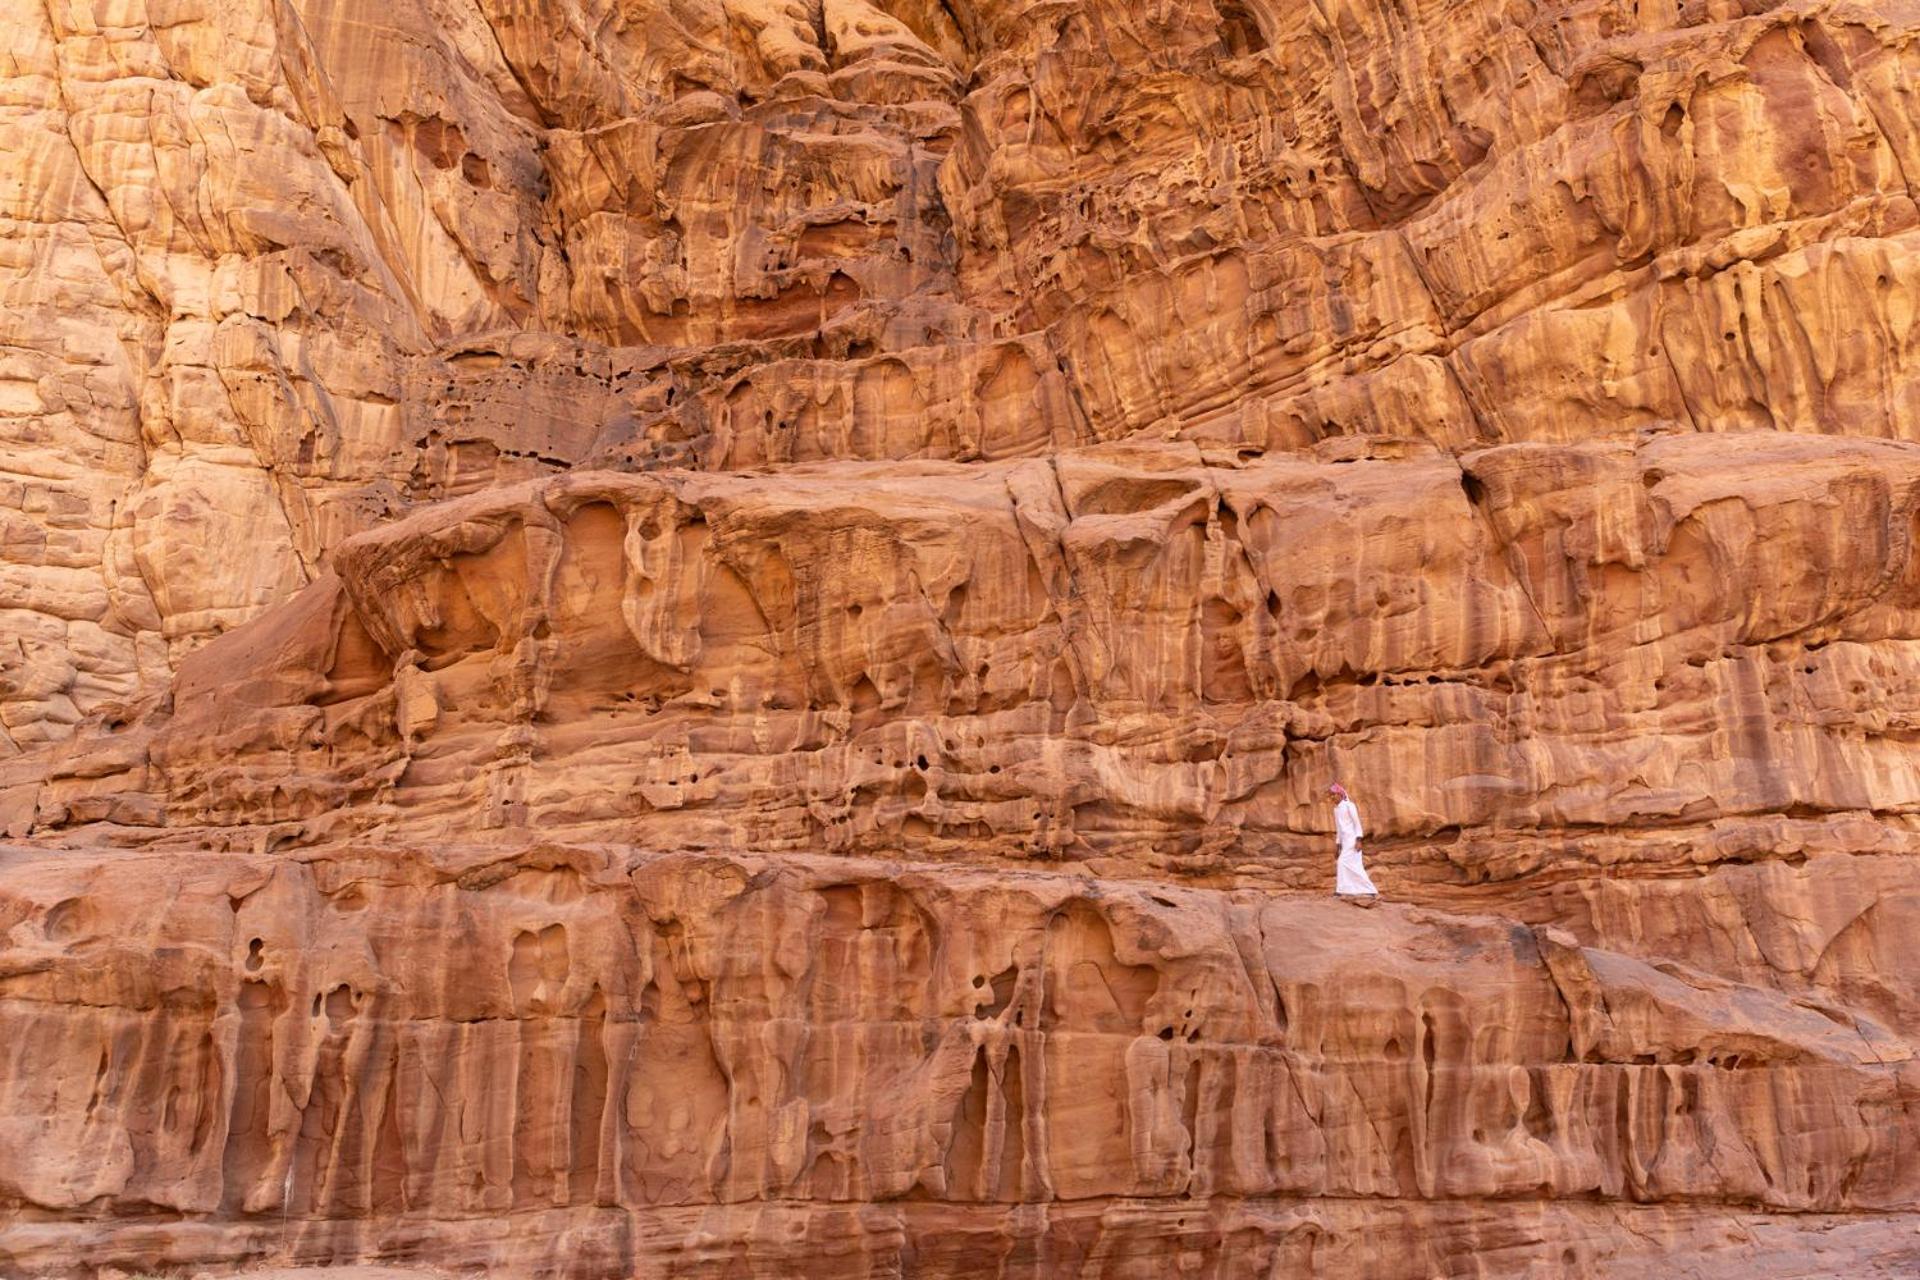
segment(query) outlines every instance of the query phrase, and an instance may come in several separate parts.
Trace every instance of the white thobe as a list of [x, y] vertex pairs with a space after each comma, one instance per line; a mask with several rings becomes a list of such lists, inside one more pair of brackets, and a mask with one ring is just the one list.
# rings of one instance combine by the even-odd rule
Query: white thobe
[[1350, 798], [1344, 798], [1335, 807], [1335, 819], [1339, 850], [1336, 871], [1336, 894], [1344, 896], [1377, 896], [1378, 892], [1364, 868], [1359, 842], [1363, 832], [1356, 805]]

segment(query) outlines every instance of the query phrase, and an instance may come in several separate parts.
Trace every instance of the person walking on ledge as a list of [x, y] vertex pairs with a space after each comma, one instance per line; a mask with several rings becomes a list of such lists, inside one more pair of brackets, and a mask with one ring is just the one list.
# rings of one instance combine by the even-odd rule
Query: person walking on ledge
[[1378, 899], [1378, 892], [1365, 869], [1359, 844], [1363, 831], [1357, 808], [1342, 784], [1336, 781], [1330, 785], [1329, 791], [1335, 800], [1335, 821], [1339, 852], [1336, 867], [1336, 896], [1360, 906], [1372, 907]]

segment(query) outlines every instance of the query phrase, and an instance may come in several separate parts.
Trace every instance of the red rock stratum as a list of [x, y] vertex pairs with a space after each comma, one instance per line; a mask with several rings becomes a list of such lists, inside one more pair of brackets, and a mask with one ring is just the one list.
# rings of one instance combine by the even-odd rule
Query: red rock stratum
[[[0, 0], [0, 835], [0, 1276], [414, 1266], [525, 1277], [1628, 1277], [1895, 1277], [1920, 1261], [1920, 254], [1920, 4], [1913, 0], [378, 0]], [[1359, 799], [1385, 904], [1365, 913], [1332, 900], [1331, 779]]]

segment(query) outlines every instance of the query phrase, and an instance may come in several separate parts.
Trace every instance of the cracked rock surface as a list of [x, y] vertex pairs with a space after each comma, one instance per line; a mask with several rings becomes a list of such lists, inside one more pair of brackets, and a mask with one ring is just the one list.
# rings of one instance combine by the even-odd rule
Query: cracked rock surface
[[[1920, 595], [1920, 2], [1904, 0], [133, 0], [0, 4], [0, 839], [0, 1276], [403, 1266], [564, 1277], [925, 1276], [1899, 1276], [1920, 1265]], [[1327, 781], [1359, 798], [1385, 903], [1365, 913], [1334, 902]]]

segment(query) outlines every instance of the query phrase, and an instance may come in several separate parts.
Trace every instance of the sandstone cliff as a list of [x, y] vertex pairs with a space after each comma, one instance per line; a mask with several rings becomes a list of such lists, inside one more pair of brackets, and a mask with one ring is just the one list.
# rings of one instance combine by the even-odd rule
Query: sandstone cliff
[[[1920, 5], [1911, 0], [1156, 0], [1155, 4], [897, 0], [0, 0], [0, 833], [0, 1167], [0, 1274], [381, 1261], [563, 1275], [1641, 1275], [1901, 1275], [1920, 1259], [1920, 981], [1903, 945], [1920, 922], [1920, 113]], [[1324, 782], [1339, 775], [1360, 798], [1387, 904], [1367, 915], [1332, 902]]]

